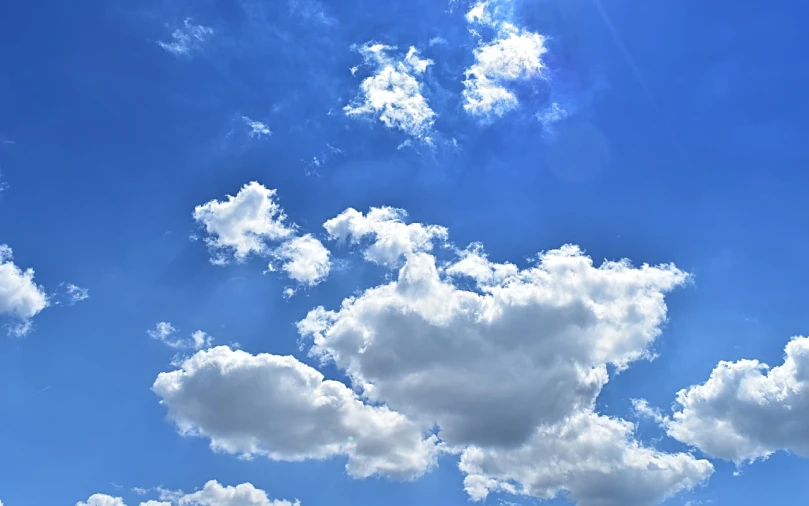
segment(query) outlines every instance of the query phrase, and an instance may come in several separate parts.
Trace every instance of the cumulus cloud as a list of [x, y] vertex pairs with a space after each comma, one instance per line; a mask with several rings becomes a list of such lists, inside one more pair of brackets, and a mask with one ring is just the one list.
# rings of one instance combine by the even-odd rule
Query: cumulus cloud
[[[280, 264], [280, 269], [291, 279], [303, 285], [313, 286], [326, 279], [330, 270], [330, 254], [320, 241], [310, 234], [298, 236], [296, 225], [287, 222], [287, 216], [276, 200], [276, 190], [267, 188], [257, 182], [247, 183], [235, 196], [228, 195], [225, 201], [213, 200], [196, 207], [193, 214], [194, 218], [206, 231], [205, 241], [211, 253], [211, 262], [217, 265], [225, 265], [232, 260], [242, 262], [252, 255], [271, 257]], [[276, 270], [276, 265], [270, 263], [270, 270]]]
[[[140, 502], [140, 506], [300, 506], [300, 501], [276, 500], [270, 499], [265, 491], [257, 488], [250, 483], [245, 483], [234, 486], [224, 486], [215, 480], [210, 480], [204, 485], [203, 489], [189, 494], [167, 491], [160, 489], [161, 501], [149, 500], [145, 502]], [[127, 506], [121, 498], [100, 494], [95, 494], [88, 499], [87, 503], [79, 502], [75, 506]], [[147, 490], [143, 490], [144, 495]]]
[[464, 109], [470, 114], [483, 117], [499, 117], [516, 108], [519, 103], [517, 96], [510, 87], [512, 83], [523, 80], [542, 79], [545, 67], [542, 57], [547, 51], [543, 35], [517, 27], [509, 21], [510, 9], [504, 7], [500, 1], [492, 0], [479, 2], [471, 8], [466, 17], [471, 26], [483, 26], [494, 30], [495, 34], [487, 43], [478, 33], [480, 41], [474, 52], [474, 63], [466, 70], [464, 84]]
[[[566, 492], [582, 505], [648, 505], [694, 485], [711, 475], [713, 466], [688, 454], [666, 454], [644, 447], [632, 438], [633, 426], [625, 421], [603, 417], [594, 412], [595, 399], [609, 379], [607, 365], [621, 369], [652, 355], [650, 351], [666, 320], [665, 294], [688, 281], [689, 275], [672, 264], [634, 267], [629, 261], [606, 261], [598, 266], [573, 244], [539, 254], [528, 268], [490, 261], [479, 244], [462, 251], [456, 260], [440, 264], [430, 251], [432, 237], [446, 238], [446, 229], [422, 241], [413, 241], [400, 213], [386, 211], [393, 219], [372, 220], [351, 209], [325, 226], [333, 237], [349, 239], [374, 234], [376, 241], [365, 252], [370, 261], [377, 261], [372, 248], [381, 243], [380, 251], [394, 253], [377, 256], [390, 261], [405, 258], [396, 279], [344, 300], [337, 311], [316, 307], [298, 324], [299, 334], [312, 340], [311, 354], [344, 370], [356, 391], [368, 402], [382, 403], [424, 427], [438, 427], [441, 440], [452, 450], [461, 453], [461, 468], [467, 475], [466, 487], [473, 499], [482, 499], [492, 489], [550, 499]], [[380, 235], [378, 221], [396, 230]], [[586, 464], [576, 459], [589, 451], [595, 452]], [[612, 473], [629, 479], [612, 480]]]
[[292, 502], [285, 500], [271, 500], [264, 490], [258, 489], [248, 482], [235, 486], [224, 486], [214, 480], [207, 482], [202, 490], [182, 496], [176, 503], [180, 506], [300, 506], [299, 500]]
[[212, 253], [212, 263], [223, 264], [230, 262], [231, 257], [237, 261], [243, 261], [251, 254], [266, 254], [269, 250], [269, 241], [275, 241], [289, 237], [294, 231], [293, 227], [286, 223], [286, 216], [276, 200], [276, 190], [267, 188], [255, 181], [247, 184], [234, 196], [230, 195], [223, 201], [213, 200], [195, 207], [193, 214], [194, 219], [203, 226], [207, 234], [205, 241]]
[[348, 459], [346, 470], [357, 479], [379, 474], [402, 479], [416, 478], [434, 465], [438, 448], [435, 436], [425, 436], [419, 427], [402, 415], [385, 407], [365, 405], [352, 391], [340, 382], [325, 379], [321, 373], [291, 357], [266, 354], [254, 355], [222, 346], [199, 352], [184, 361], [178, 370], [159, 374], [152, 388], [168, 411], [168, 415], [182, 434], [208, 438], [213, 450], [246, 456], [263, 455], [273, 460], [296, 461], [344, 456]]
[[[367, 43], [358, 49], [364, 60], [365, 65], [371, 67], [374, 73], [362, 81], [359, 95], [349, 104], [344, 107], [344, 112], [349, 116], [376, 116], [386, 127], [400, 130], [409, 135], [430, 142], [429, 136], [436, 115], [422, 94], [422, 85], [419, 79], [433, 62], [428, 59], [422, 59], [415, 48], [411, 47], [405, 55], [396, 57], [389, 54], [397, 48], [380, 44]], [[357, 71], [353, 68], [352, 74]]]
[[643, 446], [633, 439], [634, 426], [627, 421], [599, 415], [591, 411], [583, 411], [561, 422], [537, 430], [526, 443], [513, 450], [469, 448], [462, 454], [460, 468], [466, 475], [463, 486], [473, 500], [484, 500], [491, 491], [497, 491], [546, 499], [553, 499], [562, 493], [581, 506], [653, 506], [682, 490], [693, 488], [707, 479], [713, 473], [713, 467], [708, 461], [695, 459], [687, 453], [664, 453]]
[[704, 384], [692, 386], [677, 392], [675, 410], [671, 417], [664, 416], [643, 401], [635, 403], [639, 412], [655, 419], [665, 427], [669, 436], [703, 451], [706, 455], [738, 463], [767, 457], [777, 451], [789, 451], [802, 457], [809, 458], [809, 383], [809, 337], [795, 337], [786, 345], [784, 363], [773, 368], [757, 360], [721, 361]]
[[9, 317], [14, 323], [8, 326], [8, 334], [15, 336], [23, 336], [30, 332], [32, 325], [31, 319], [49, 305], [48, 297], [42, 286], [36, 284], [34, 280], [34, 270], [30, 268], [23, 270], [14, 263], [12, 249], [4, 244], [0, 244], [0, 316]]
[[445, 227], [418, 223], [406, 224], [402, 221], [408, 216], [405, 210], [388, 207], [371, 208], [366, 215], [352, 208], [346, 210], [336, 217], [325, 222], [324, 226], [331, 239], [356, 244], [369, 237], [373, 240], [364, 253], [366, 259], [379, 264], [390, 266], [398, 265], [405, 254], [432, 250], [434, 241], [446, 241], [447, 231]]
[[200, 25], [194, 25], [189, 17], [184, 20], [184, 26], [175, 30], [171, 36], [172, 40], [168, 42], [158, 41], [157, 44], [166, 51], [177, 56], [188, 56], [192, 51], [201, 47], [201, 43], [207, 40], [215, 32], [212, 28]]
[[289, 240], [273, 251], [273, 255], [283, 271], [292, 279], [302, 284], [314, 286], [326, 278], [330, 271], [330, 253], [321, 242], [309, 234]]
[[126, 505], [121, 497], [114, 497], [104, 494], [94, 494], [88, 498], [87, 502], [81, 502], [76, 503], [76, 506], [126, 506]]
[[170, 347], [176, 349], [188, 349], [199, 350], [211, 346], [213, 339], [210, 335], [200, 330], [195, 331], [187, 338], [181, 338], [177, 329], [169, 322], [162, 321], [157, 323], [154, 329], [148, 330], [147, 334], [153, 339], [160, 341]]

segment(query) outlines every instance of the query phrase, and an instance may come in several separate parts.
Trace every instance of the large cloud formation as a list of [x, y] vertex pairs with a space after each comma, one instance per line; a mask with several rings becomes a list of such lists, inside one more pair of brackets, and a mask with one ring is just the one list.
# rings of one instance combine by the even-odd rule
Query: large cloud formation
[[160, 374], [152, 387], [181, 433], [209, 438], [213, 449], [241, 455], [264, 455], [273, 460], [292, 461], [327, 458], [340, 455], [348, 457], [347, 470], [351, 476], [360, 478], [381, 474], [401, 479], [415, 478], [434, 465], [437, 449], [435, 437], [424, 437], [420, 428], [402, 415], [387, 408], [366, 405], [348, 388], [340, 382], [325, 379], [321, 373], [291, 357], [266, 354], [254, 355], [222, 346], [199, 352], [184, 361], [178, 370]]
[[609, 378], [608, 365], [619, 370], [652, 356], [652, 347], [667, 318], [666, 293], [688, 282], [690, 276], [672, 264], [633, 266], [628, 260], [606, 261], [598, 266], [577, 246], [569, 245], [541, 253], [526, 267], [491, 261], [480, 244], [460, 250], [450, 245], [445, 227], [405, 222], [407, 213], [401, 209], [375, 208], [364, 214], [351, 208], [323, 224], [331, 238], [362, 248], [365, 260], [399, 271], [384, 283], [344, 300], [338, 309], [313, 308], [297, 327], [314, 357], [345, 372], [354, 391], [290, 357], [252, 355], [222, 347], [196, 353], [176, 371], [160, 374], [153, 387], [182, 433], [207, 437], [214, 449], [241, 454], [262, 454], [281, 461], [346, 455], [349, 475], [361, 477], [379, 474], [410, 479], [430, 469], [441, 451], [459, 454], [466, 492], [475, 500], [484, 500], [490, 492], [505, 492], [542, 498], [569, 497], [582, 506], [650, 506], [702, 482], [712, 474], [714, 466], [687, 453], [663, 453], [636, 441], [631, 422], [597, 414], [594, 403]]
[[195, 220], [205, 231], [205, 241], [211, 253], [211, 262], [217, 265], [224, 265], [232, 260], [242, 262], [252, 255], [270, 257], [274, 261], [269, 264], [270, 270], [281, 270], [292, 280], [306, 286], [314, 286], [326, 279], [331, 268], [330, 253], [319, 240], [309, 234], [297, 237], [297, 226], [287, 221], [287, 217], [276, 198], [276, 191], [254, 181], [247, 184], [234, 196], [230, 195], [223, 202], [215, 199], [195, 207], [193, 214]]
[[7, 328], [10, 335], [21, 336], [27, 334], [32, 328], [31, 319], [49, 305], [48, 297], [44, 289], [34, 281], [34, 270], [30, 268], [23, 270], [14, 263], [12, 249], [4, 244], [0, 244], [0, 316], [10, 317], [15, 322]]
[[764, 458], [780, 450], [789, 451], [803, 457], [809, 457], [809, 343], [809, 337], [795, 337], [786, 345], [784, 363], [772, 368], [757, 360], [721, 361], [704, 384], [692, 386], [677, 392], [675, 411], [671, 417], [665, 417], [653, 410], [644, 402], [636, 402], [636, 407], [643, 413], [653, 416], [664, 426], [671, 437], [702, 450], [706, 455], [738, 463]]

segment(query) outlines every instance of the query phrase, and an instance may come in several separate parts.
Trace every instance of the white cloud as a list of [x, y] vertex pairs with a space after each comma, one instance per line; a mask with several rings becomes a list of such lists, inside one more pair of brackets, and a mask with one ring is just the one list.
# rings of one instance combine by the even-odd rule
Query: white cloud
[[[265, 491], [257, 488], [250, 483], [245, 483], [234, 486], [225, 486], [214, 480], [210, 480], [204, 485], [203, 489], [186, 495], [181, 491], [171, 491], [160, 488], [156, 489], [160, 492], [160, 500], [149, 500], [145, 502], [140, 502], [140, 506], [294, 506], [300, 506], [300, 501], [274, 500], [270, 499]], [[75, 506], [126, 506], [122, 498], [109, 496], [104, 494], [95, 494], [88, 499], [87, 503], [79, 502]], [[146, 489], [142, 489], [142, 495], [148, 493]]]
[[286, 223], [286, 216], [275, 199], [276, 190], [267, 188], [255, 181], [247, 184], [234, 196], [228, 195], [226, 201], [212, 200], [194, 208], [193, 218], [204, 227], [207, 234], [205, 241], [212, 253], [212, 263], [224, 264], [229, 262], [231, 256], [237, 261], [243, 261], [251, 254], [263, 255], [269, 251], [268, 242], [284, 239], [293, 234], [294, 229]]
[[256, 138], [260, 139], [262, 136], [267, 137], [271, 135], [272, 133], [268, 126], [264, 123], [260, 121], [251, 119], [251, 118], [246, 116], [242, 116], [243, 121], [250, 130], [249, 134], [251, 138]]
[[475, 61], [466, 71], [466, 78], [464, 82], [464, 108], [470, 114], [486, 117], [499, 117], [516, 108], [519, 103], [518, 98], [509, 87], [514, 81], [542, 78], [545, 67], [542, 58], [547, 51], [545, 39], [542, 35], [519, 28], [508, 21], [510, 17], [510, 9], [503, 8], [500, 2], [478, 2], [467, 14], [467, 20], [471, 25], [479, 24], [494, 29], [497, 34], [488, 42], [484, 42], [482, 38], [474, 53]]
[[156, 324], [154, 329], [148, 330], [147, 333], [151, 338], [162, 342], [168, 346], [175, 349], [188, 349], [199, 350], [211, 346], [213, 339], [210, 335], [200, 330], [194, 331], [188, 339], [184, 339], [178, 336], [178, 330], [169, 322], [162, 321]]
[[447, 237], [446, 227], [416, 223], [406, 224], [401, 221], [408, 216], [405, 210], [388, 207], [372, 208], [364, 215], [351, 207], [336, 217], [326, 221], [323, 225], [332, 239], [356, 244], [368, 236], [372, 236], [373, 243], [365, 249], [365, 258], [376, 263], [389, 266], [397, 266], [406, 254], [432, 250], [434, 241], [444, 242]]
[[370, 115], [378, 118], [386, 127], [398, 129], [414, 137], [430, 142], [430, 134], [436, 115], [422, 94], [422, 85], [419, 78], [433, 62], [428, 59], [422, 59], [415, 48], [411, 47], [404, 57], [394, 58], [388, 54], [397, 48], [380, 44], [367, 43], [358, 49], [366, 65], [373, 68], [374, 74], [364, 79], [360, 86], [360, 94], [344, 110], [348, 116]]
[[74, 284], [68, 283], [66, 286], [66, 290], [67, 302], [69, 305], [73, 305], [81, 301], [85, 300], [89, 298], [89, 290], [85, 288], [81, 288]]
[[[625, 369], [631, 362], [652, 357], [650, 349], [666, 321], [665, 293], [687, 282], [689, 275], [672, 265], [634, 267], [627, 261], [608, 261], [597, 267], [578, 247], [570, 245], [540, 254], [529, 268], [489, 261], [478, 244], [460, 253], [459, 260], [441, 266], [429, 251], [434, 235], [417, 242], [405, 231], [399, 212], [386, 211], [393, 219], [369, 220], [395, 229], [386, 236], [357, 211], [350, 210], [325, 225], [333, 237], [350, 239], [376, 233], [376, 242], [386, 254], [366, 254], [371, 261], [406, 259], [396, 279], [344, 300], [337, 311], [315, 308], [298, 325], [301, 336], [312, 339], [311, 354], [344, 370], [355, 388], [367, 401], [384, 404], [424, 427], [439, 427], [442, 441], [462, 455], [462, 468], [468, 475], [466, 486], [473, 498], [482, 499], [490, 489], [549, 498], [568, 492], [582, 505], [626, 505], [627, 498], [635, 497], [637, 506], [653, 503], [704, 480], [712, 471], [711, 464], [686, 454], [667, 454], [643, 447], [632, 438], [633, 426], [627, 422], [600, 416], [593, 411], [596, 398], [609, 379], [607, 365]], [[575, 453], [595, 452], [588, 464], [577, 462]], [[612, 473], [632, 479], [612, 480]], [[447, 239], [445, 228], [438, 237]]]
[[226, 347], [218, 347], [197, 353], [183, 362], [178, 370], [160, 374], [154, 383], [153, 389], [182, 434], [209, 438], [212, 449], [244, 456], [263, 455], [273, 460], [294, 461], [345, 456], [348, 460], [346, 467], [351, 476], [361, 478], [379, 474], [404, 479], [417, 477], [434, 465], [437, 449], [435, 437], [423, 436], [420, 428], [400, 414], [383, 407], [365, 405], [349, 388], [339, 382], [325, 379], [321, 373], [291, 357], [266, 354], [253, 355]]
[[772, 368], [757, 360], [721, 361], [704, 384], [692, 386], [677, 393], [673, 417], [662, 417], [655, 411], [650, 412], [666, 429], [671, 437], [701, 450], [709, 456], [731, 461], [739, 464], [768, 456], [780, 450], [788, 451], [809, 459], [809, 337], [795, 337], [786, 345], [784, 363]]
[[[193, 214], [196, 221], [205, 228], [207, 234], [205, 241], [212, 253], [211, 262], [216, 265], [225, 265], [232, 259], [243, 261], [250, 255], [269, 256], [280, 263], [280, 269], [291, 279], [302, 285], [313, 286], [326, 279], [330, 270], [330, 254], [320, 241], [310, 234], [298, 236], [296, 226], [286, 221], [287, 217], [275, 198], [276, 190], [267, 188], [257, 182], [247, 183], [235, 196], [228, 195], [226, 201], [213, 200], [196, 207]], [[270, 263], [270, 270], [276, 270], [276, 266]]]
[[235, 486], [224, 486], [214, 480], [207, 482], [202, 490], [181, 497], [178, 502], [178, 506], [300, 506], [298, 501], [291, 502], [286, 500], [271, 500], [265, 491], [255, 488], [251, 483], [246, 483]]
[[86, 503], [84, 502], [80, 502], [76, 503], [76, 506], [126, 506], [122, 498], [118, 497], [114, 497], [104, 494], [95, 494], [90, 496]]
[[157, 41], [157, 44], [166, 51], [178, 56], [188, 56], [192, 50], [201, 48], [201, 43], [208, 39], [214, 32], [213, 28], [192, 24], [190, 18], [184, 19], [184, 26], [175, 30], [171, 35], [172, 39], [170, 42]]
[[9, 335], [20, 336], [27, 334], [32, 328], [31, 319], [49, 305], [48, 297], [43, 288], [34, 282], [34, 270], [30, 268], [23, 270], [13, 262], [13, 252], [9, 246], [0, 243], [0, 316], [8, 316], [17, 322], [8, 327]]
[[331, 263], [329, 250], [325, 248], [321, 242], [310, 234], [291, 239], [283, 243], [280, 247], [273, 251], [273, 255], [277, 261], [281, 263], [281, 269], [293, 280], [312, 287], [324, 280], [329, 275]]
[[465, 489], [473, 500], [483, 500], [491, 492], [497, 491], [546, 499], [551, 499], [565, 493], [568, 498], [580, 506], [653, 506], [682, 490], [693, 488], [707, 479], [713, 473], [713, 467], [708, 461], [698, 460], [686, 453], [664, 453], [642, 446], [632, 438], [634, 427], [630, 422], [583, 411], [560, 423], [538, 429], [526, 443], [515, 449], [484, 449], [472, 447], [466, 450], [461, 457], [460, 469], [467, 475], [464, 481]]

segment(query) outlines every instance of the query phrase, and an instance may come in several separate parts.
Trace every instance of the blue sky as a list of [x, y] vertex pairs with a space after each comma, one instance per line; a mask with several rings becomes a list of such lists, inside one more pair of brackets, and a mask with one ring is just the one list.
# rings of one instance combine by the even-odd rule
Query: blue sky
[[573, 504], [603, 506], [794, 504], [808, 493], [809, 429], [809, 311], [807, 307], [806, 115], [805, 8], [794, 3], [592, 0], [524, 0], [383, 2], [306, 0], [183, 0], [34, 2], [0, 4], [0, 326], [0, 482], [0, 505], [269, 506], [460, 504]]

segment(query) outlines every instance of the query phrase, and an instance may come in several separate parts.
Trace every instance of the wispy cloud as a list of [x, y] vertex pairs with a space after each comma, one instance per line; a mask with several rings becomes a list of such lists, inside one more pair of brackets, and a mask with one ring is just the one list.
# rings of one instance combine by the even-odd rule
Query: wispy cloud
[[247, 116], [242, 116], [242, 120], [247, 126], [249, 130], [249, 136], [252, 138], [258, 138], [267, 137], [271, 135], [272, 133], [269, 127], [264, 123], [260, 121], [251, 118]]
[[176, 29], [171, 35], [171, 41], [166, 42], [158, 41], [157, 44], [166, 51], [177, 56], [188, 56], [194, 50], [200, 48], [202, 43], [215, 33], [212, 28], [201, 25], [196, 25], [191, 22], [191, 18], [184, 19], [184, 26]]

